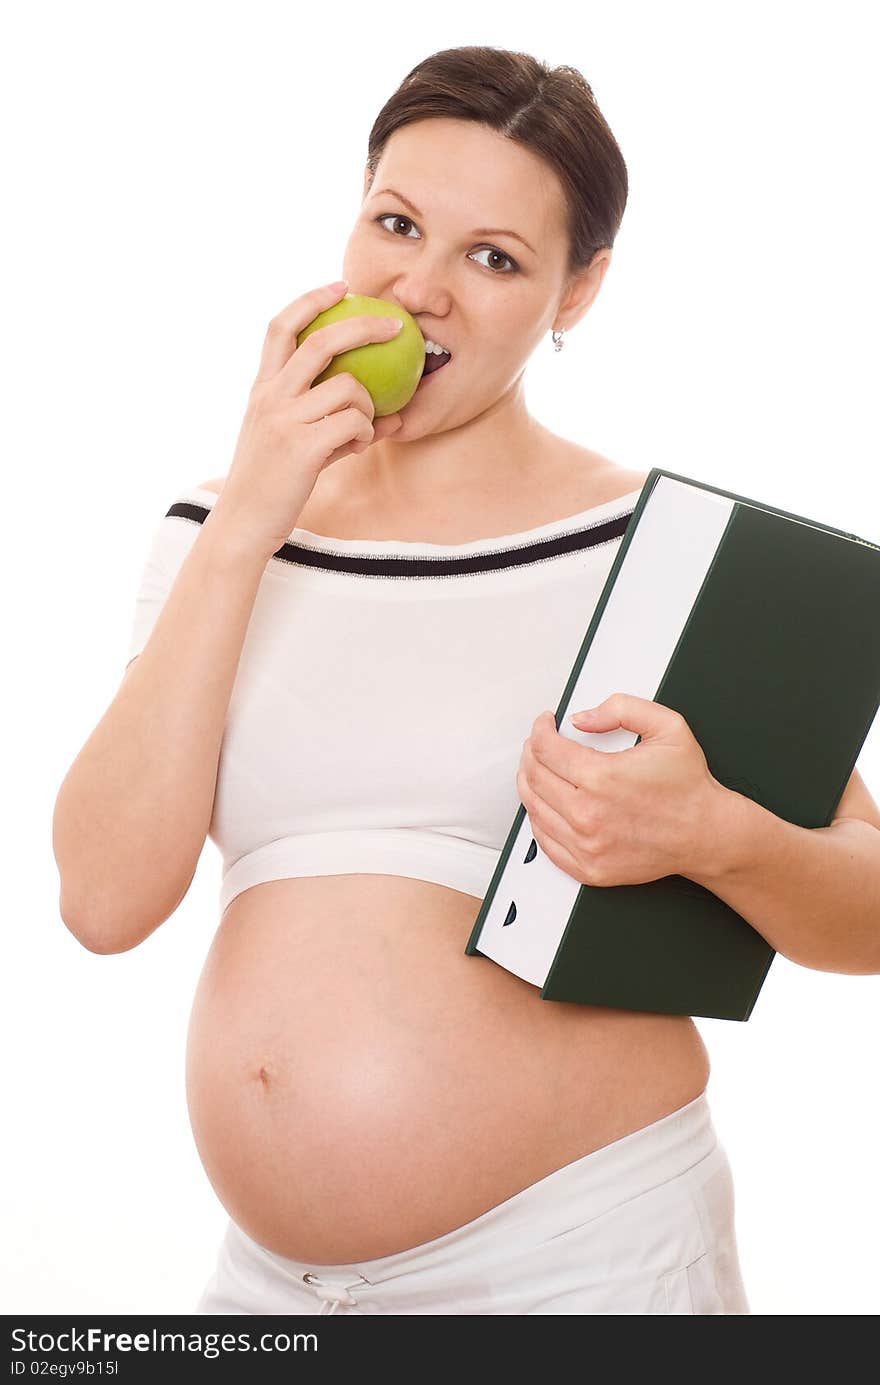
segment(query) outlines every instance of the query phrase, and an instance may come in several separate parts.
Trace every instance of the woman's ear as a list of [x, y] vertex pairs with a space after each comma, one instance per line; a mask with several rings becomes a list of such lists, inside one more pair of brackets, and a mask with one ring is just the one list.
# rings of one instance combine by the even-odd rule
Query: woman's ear
[[598, 293], [611, 260], [612, 252], [610, 247], [603, 247], [594, 254], [589, 265], [579, 272], [571, 279], [557, 310], [556, 322], [569, 330], [577, 324], [588, 310]]

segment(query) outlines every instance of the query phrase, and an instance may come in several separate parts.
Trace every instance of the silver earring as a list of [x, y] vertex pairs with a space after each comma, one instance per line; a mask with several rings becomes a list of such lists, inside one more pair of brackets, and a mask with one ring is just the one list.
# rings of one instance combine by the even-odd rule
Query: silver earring
[[557, 353], [562, 350], [564, 343], [562, 339], [564, 334], [565, 329], [563, 328], [557, 332], [554, 328], [552, 332], [552, 337], [554, 345], [554, 349]]

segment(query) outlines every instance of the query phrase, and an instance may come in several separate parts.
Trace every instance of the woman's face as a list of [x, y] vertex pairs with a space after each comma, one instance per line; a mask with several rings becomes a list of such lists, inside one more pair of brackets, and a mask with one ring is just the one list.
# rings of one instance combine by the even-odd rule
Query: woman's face
[[529, 151], [475, 122], [436, 117], [401, 127], [390, 136], [371, 185], [365, 175], [361, 210], [346, 247], [342, 272], [352, 291], [398, 303], [416, 319], [424, 336], [452, 351], [452, 360], [418, 389], [403, 413], [454, 412], [460, 421], [483, 410], [521, 375], [528, 357], [555, 322], [566, 287], [565, 268], [568, 249], [562, 189], [553, 171]]

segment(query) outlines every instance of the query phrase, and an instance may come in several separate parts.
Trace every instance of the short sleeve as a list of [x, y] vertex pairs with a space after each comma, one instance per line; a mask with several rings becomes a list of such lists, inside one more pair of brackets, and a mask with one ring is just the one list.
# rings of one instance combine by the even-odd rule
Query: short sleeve
[[129, 635], [128, 651], [125, 657], [126, 664], [142, 652], [181, 567], [201, 528], [200, 507], [187, 502], [185, 494], [174, 502], [154, 530], [136, 591]]

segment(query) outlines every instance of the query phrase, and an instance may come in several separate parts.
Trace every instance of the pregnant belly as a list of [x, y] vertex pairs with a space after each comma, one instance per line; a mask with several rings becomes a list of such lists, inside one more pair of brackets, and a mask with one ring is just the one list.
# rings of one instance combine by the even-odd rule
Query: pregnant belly
[[187, 1100], [196, 1146], [214, 1190], [230, 1216], [254, 1239], [279, 1254], [323, 1264], [361, 1261], [398, 1252], [459, 1227], [555, 1169], [682, 1106], [703, 1091], [710, 1073], [707, 1053], [692, 1019], [543, 1001], [537, 990], [488, 959], [463, 954], [481, 901], [445, 887], [399, 876], [349, 875], [272, 881], [250, 888], [235, 899], [223, 916], [202, 971], [190, 1018], [186, 1067]]

